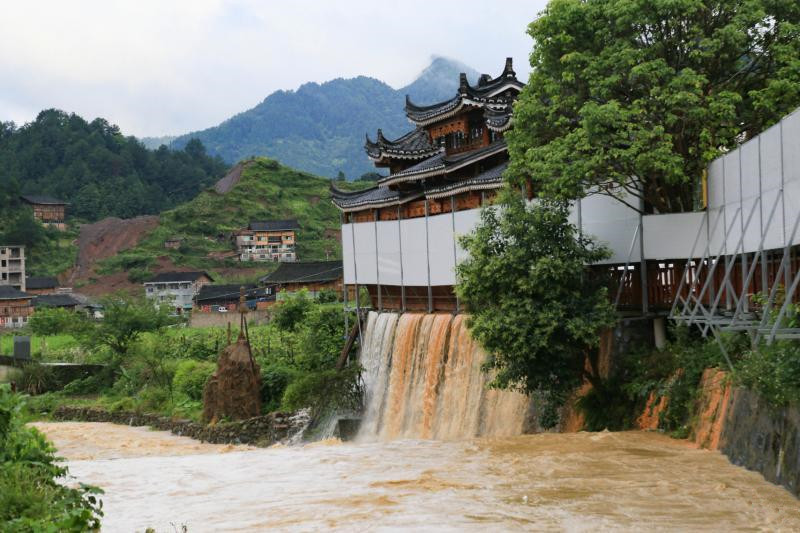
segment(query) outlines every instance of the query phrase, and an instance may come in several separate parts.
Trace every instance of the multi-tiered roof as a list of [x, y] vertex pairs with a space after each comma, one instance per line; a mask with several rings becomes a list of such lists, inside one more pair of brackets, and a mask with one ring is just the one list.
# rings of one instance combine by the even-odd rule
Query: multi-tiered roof
[[511, 61], [508, 57], [502, 73], [495, 78], [482, 74], [475, 85], [470, 85], [465, 74], [461, 73], [458, 91], [453, 98], [431, 105], [417, 105], [406, 96], [406, 115], [415, 128], [395, 140], [388, 140], [379, 129], [374, 143], [367, 135], [365, 146], [366, 153], [376, 166], [389, 168], [390, 174], [379, 180], [377, 187], [357, 192], [344, 192], [332, 188], [334, 202], [342, 211], [351, 212], [395, 206], [423, 198], [431, 199], [457, 195], [466, 192], [499, 188], [502, 183], [502, 174], [507, 165], [508, 156], [503, 134], [512, 124], [512, 105], [524, 85], [517, 80]]

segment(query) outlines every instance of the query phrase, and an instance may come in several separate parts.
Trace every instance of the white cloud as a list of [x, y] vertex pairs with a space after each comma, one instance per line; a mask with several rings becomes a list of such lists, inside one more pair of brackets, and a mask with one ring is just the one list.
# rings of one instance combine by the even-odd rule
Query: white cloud
[[79, 113], [89, 120], [99, 115], [135, 135], [158, 135], [184, 132], [211, 126], [255, 104], [277, 89], [294, 89], [306, 81], [322, 82], [336, 77], [373, 76], [397, 87], [410, 82], [428, 63], [432, 53], [456, 58], [483, 72], [496, 73], [507, 55], [514, 56], [517, 73], [526, 76], [531, 40], [525, 34], [526, 26], [545, 5], [545, 0], [492, 2], [474, 0], [328, 1], [189, 0], [185, 1], [62, 0], [5, 2], [0, 19], [0, 120], [30, 121], [43, 108], [55, 107]]

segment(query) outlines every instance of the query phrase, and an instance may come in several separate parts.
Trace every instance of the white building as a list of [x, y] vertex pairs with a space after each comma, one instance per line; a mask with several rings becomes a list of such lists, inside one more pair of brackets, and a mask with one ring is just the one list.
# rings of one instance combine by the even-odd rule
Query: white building
[[177, 314], [182, 314], [192, 309], [194, 299], [202, 286], [213, 281], [210, 275], [205, 272], [167, 272], [158, 274], [149, 281], [144, 283], [146, 297], [154, 301], [156, 305], [168, 304], [172, 306]]

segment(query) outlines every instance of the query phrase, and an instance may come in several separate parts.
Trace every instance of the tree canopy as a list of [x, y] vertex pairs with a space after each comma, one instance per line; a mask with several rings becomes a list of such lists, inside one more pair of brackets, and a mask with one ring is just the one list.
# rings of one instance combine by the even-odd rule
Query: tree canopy
[[79, 116], [54, 109], [41, 111], [34, 122], [18, 127], [12, 123], [0, 123], [0, 213], [6, 216], [22, 207], [18, 198], [19, 194], [48, 195], [69, 202], [68, 215], [92, 221], [111, 216], [127, 218], [143, 214], [154, 214], [188, 200], [224, 175], [227, 166], [218, 158], [209, 158], [202, 143], [195, 139], [188, 142], [183, 151], [175, 151], [162, 147], [154, 152], [147, 150], [135, 137], [125, 137], [117, 127], [100, 118], [88, 122]]
[[581, 234], [568, 221], [568, 207], [566, 201], [540, 200], [529, 205], [515, 193], [508, 191], [502, 196], [502, 209], [487, 208], [482, 211], [481, 221], [473, 233], [462, 238], [462, 243], [470, 257], [457, 266], [459, 296], [471, 314], [467, 322], [471, 332], [490, 355], [485, 366], [496, 371], [495, 387], [518, 388], [527, 393], [541, 391], [559, 400], [581, 383], [587, 349], [597, 345], [601, 328], [612, 326], [616, 319], [604, 282], [588, 272], [585, 266], [606, 258], [608, 251]]
[[531, 57], [532, 74], [515, 107], [515, 128], [507, 135], [512, 163], [509, 175], [532, 180], [539, 194], [574, 199], [592, 187], [608, 193], [622, 189], [644, 198], [646, 211], [673, 212], [693, 209], [699, 181], [706, 164], [730, 147], [763, 131], [800, 104], [800, 2], [790, 0], [553, 0], [527, 30], [535, 42]]

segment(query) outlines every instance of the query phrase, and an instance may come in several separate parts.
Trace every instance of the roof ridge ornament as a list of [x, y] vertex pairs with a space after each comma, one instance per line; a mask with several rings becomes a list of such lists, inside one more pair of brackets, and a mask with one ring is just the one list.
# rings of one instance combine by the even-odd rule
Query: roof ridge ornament
[[466, 95], [468, 90], [468, 82], [466, 73], [463, 72], [459, 74], [459, 94], [462, 95]]
[[505, 63], [504, 72], [503, 70], [503, 75], [508, 78], [516, 77], [516, 73], [513, 69], [513, 57], [507, 57]]

